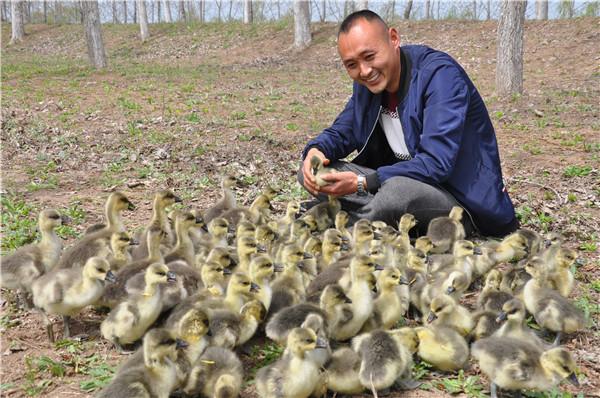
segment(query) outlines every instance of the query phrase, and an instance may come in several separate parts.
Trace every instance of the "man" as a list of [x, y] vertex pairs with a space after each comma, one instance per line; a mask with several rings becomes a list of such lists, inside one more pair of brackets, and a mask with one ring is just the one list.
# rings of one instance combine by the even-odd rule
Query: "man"
[[[513, 205], [503, 184], [495, 132], [482, 98], [461, 66], [447, 54], [424, 46], [400, 46], [399, 33], [390, 27], [376, 14], [364, 9], [349, 15], [341, 24], [338, 34], [338, 51], [349, 76], [354, 80], [353, 93], [345, 108], [330, 127], [308, 143], [303, 152], [303, 162], [298, 181], [310, 192], [322, 200], [328, 195], [339, 196], [343, 206], [353, 217], [380, 220], [395, 225], [403, 213], [410, 212], [418, 219], [421, 234], [432, 218], [448, 214], [453, 206], [459, 205], [465, 209], [463, 222], [468, 233], [476, 229], [483, 235], [502, 236], [519, 228]], [[311, 171], [310, 158], [316, 154], [324, 164], [339, 170], [322, 177], [329, 185], [318, 187]], [[356, 150], [358, 154], [351, 163], [340, 161]]]

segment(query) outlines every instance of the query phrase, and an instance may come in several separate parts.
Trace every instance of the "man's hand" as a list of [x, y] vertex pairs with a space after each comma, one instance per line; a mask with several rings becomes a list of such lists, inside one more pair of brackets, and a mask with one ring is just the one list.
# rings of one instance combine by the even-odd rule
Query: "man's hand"
[[322, 179], [330, 183], [329, 184], [320, 188], [319, 192], [324, 194], [336, 196], [341, 196], [351, 194], [357, 192], [358, 180], [358, 176], [353, 172], [347, 171], [345, 172], [339, 172], [326, 174], [322, 176]]
[[312, 156], [317, 156], [322, 159], [323, 165], [328, 165], [330, 161], [325, 156], [319, 149], [315, 148], [311, 148], [308, 152], [306, 157], [303, 163], [303, 167], [302, 167], [304, 183], [305, 188], [315, 196], [319, 193], [320, 188], [317, 184], [314, 175], [312, 174], [310, 160]]

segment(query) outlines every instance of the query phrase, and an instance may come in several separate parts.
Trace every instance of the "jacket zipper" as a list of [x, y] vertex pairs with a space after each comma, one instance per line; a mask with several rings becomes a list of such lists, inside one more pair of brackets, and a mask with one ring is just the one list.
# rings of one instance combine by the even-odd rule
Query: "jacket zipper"
[[357, 158], [363, 152], [367, 145], [370, 139], [379, 120], [380, 115], [382, 108], [382, 106], [380, 105], [375, 123], [372, 128], [370, 133], [364, 145], [358, 153], [355, 158]]

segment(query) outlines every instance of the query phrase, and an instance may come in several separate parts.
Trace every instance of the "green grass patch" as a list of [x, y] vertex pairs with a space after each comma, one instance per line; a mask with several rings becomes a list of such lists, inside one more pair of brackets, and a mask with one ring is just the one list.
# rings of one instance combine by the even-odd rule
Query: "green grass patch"
[[37, 211], [33, 206], [28, 204], [23, 200], [9, 194], [5, 194], [0, 197], [0, 201], [2, 208], [1, 216], [2, 224], [2, 239], [1, 244], [2, 254], [12, 251], [19, 247], [29, 243], [34, 242], [37, 236], [36, 230], [37, 224]]
[[574, 177], [582, 177], [587, 176], [591, 173], [592, 169], [591, 166], [586, 166], [588, 165], [582, 166], [573, 165], [566, 167], [564, 171], [564, 176], [571, 178]]

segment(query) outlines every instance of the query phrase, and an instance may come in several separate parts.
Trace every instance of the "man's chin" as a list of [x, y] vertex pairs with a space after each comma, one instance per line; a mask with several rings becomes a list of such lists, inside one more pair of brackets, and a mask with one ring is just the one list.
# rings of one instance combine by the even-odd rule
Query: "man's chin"
[[371, 92], [374, 94], [378, 94], [382, 93], [385, 89], [385, 85], [381, 84], [371, 85], [368, 84], [363, 82], [364, 83], [360, 83], [364, 86]]

